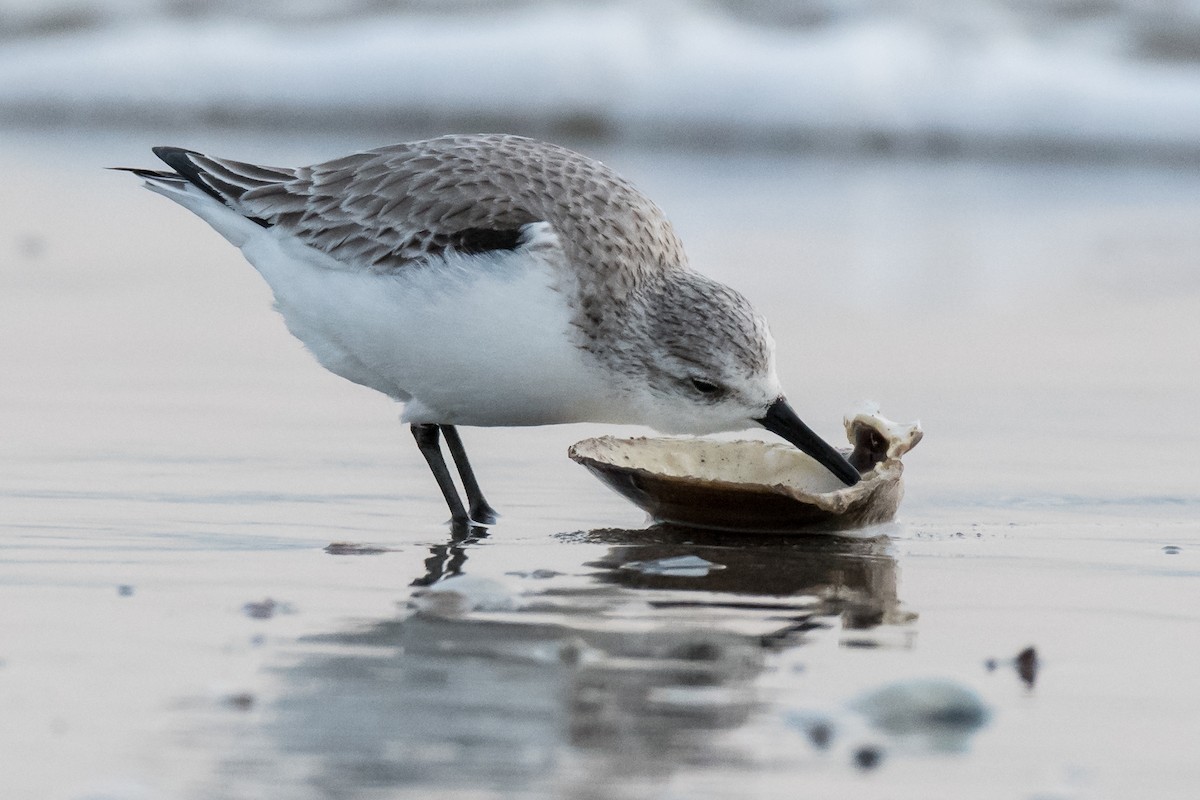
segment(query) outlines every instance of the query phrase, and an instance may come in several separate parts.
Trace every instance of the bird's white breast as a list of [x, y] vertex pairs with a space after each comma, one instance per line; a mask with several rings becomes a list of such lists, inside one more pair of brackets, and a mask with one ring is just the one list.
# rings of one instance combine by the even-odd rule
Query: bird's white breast
[[406, 402], [405, 422], [500, 426], [530, 425], [583, 421], [603, 417], [609, 388], [598, 370], [573, 343], [569, 307], [554, 259], [562, 257], [560, 248], [521, 248], [474, 255], [453, 254], [384, 274], [343, 264], [285, 233], [264, 229], [241, 244], [244, 254], [268, 282], [290, 331], [332, 372]]

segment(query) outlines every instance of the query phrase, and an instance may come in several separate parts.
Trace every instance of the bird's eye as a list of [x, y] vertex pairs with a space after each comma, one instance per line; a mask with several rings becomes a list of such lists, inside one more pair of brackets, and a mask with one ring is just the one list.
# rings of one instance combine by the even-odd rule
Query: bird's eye
[[697, 378], [691, 378], [690, 381], [692, 386], [700, 393], [707, 396], [716, 396], [722, 392], [721, 387], [711, 382]]

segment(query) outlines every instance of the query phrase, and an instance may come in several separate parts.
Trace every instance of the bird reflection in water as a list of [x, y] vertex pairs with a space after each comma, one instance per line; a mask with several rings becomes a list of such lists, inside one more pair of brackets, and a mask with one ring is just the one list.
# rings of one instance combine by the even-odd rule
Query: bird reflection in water
[[[562, 544], [585, 552], [581, 574], [519, 579], [520, 595], [498, 596], [474, 591], [489, 579], [466, 574], [467, 557], [482, 534], [458, 536], [432, 549], [407, 614], [300, 642], [309, 651], [280, 672], [281, 685], [260, 737], [264, 751], [252, 770], [239, 760], [239, 778], [267, 784], [299, 780], [316, 796], [358, 796], [363, 790], [398, 789], [456, 794], [484, 790], [510, 796], [587, 798], [641, 793], [701, 770], [711, 778], [762, 767], [763, 745], [770, 745], [782, 715], [763, 712], [780, 699], [779, 674], [766, 689], [762, 680], [774, 654], [802, 645], [807, 637], [832, 629], [860, 633], [907, 622], [896, 595], [896, 566], [883, 539], [749, 537], [658, 526], [638, 531], [602, 530], [561, 535]], [[680, 557], [712, 568], [670, 571]], [[429, 602], [456, 591], [462, 588], [463, 603]]]

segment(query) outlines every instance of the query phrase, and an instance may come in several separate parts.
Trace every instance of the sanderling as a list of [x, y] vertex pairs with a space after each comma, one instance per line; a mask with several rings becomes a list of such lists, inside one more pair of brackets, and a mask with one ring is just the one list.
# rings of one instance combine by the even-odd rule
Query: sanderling
[[[287, 327], [328, 370], [405, 403], [402, 421], [408, 423], [457, 524], [494, 522], [495, 516], [475, 479], [456, 426], [523, 426], [587, 421], [647, 425], [666, 433], [703, 434], [762, 425], [810, 455], [849, 485], [859, 480], [858, 471], [803, 423], [786, 401], [775, 370], [774, 343], [765, 322], [741, 294], [690, 269], [680, 241], [662, 211], [630, 183], [602, 163], [562, 147], [512, 135], [454, 135], [374, 149], [303, 168], [266, 167], [167, 146], [153, 150], [173, 171], [131, 169], [153, 190], [193, 211], [239, 249], [269, 284]], [[444, 436], [467, 496], [465, 508], [441, 451], [439, 436]]]

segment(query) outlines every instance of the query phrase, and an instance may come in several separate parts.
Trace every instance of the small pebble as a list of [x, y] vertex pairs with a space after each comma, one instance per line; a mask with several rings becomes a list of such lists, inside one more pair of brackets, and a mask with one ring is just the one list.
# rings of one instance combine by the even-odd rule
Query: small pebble
[[375, 555], [390, 552], [389, 548], [372, 546], [349, 542], [333, 542], [324, 548], [324, 552], [333, 555]]
[[254, 695], [248, 692], [242, 692], [229, 695], [224, 699], [226, 704], [235, 709], [243, 711], [250, 710], [256, 701]]
[[262, 601], [245, 603], [242, 608], [244, 614], [249, 617], [255, 619], [270, 619], [278, 613], [291, 613], [291, 607], [286, 604], [277, 602], [271, 598], [266, 598]]
[[135, 590], [132, 585], [122, 584], [117, 587], [117, 592], [119, 596], [125, 597], [132, 596]]
[[854, 763], [860, 770], [867, 771], [873, 769], [881, 762], [883, 755], [881, 748], [871, 745], [859, 747], [855, 751], [853, 757]]
[[815, 747], [822, 750], [827, 748], [832, 742], [834, 733], [833, 728], [827, 721], [820, 721], [812, 724], [807, 731], [810, 740]]
[[989, 658], [984, 661], [984, 667], [989, 672], [993, 672], [1001, 666], [1011, 664], [1027, 687], [1032, 689], [1036, 681], [1039, 664], [1038, 656], [1035, 648], [1030, 646], [1018, 653], [1011, 661], [994, 658]]
[[1034, 647], [1031, 646], [1021, 651], [1016, 657], [1014, 662], [1018, 675], [1028, 688], [1032, 689], [1036, 681], [1039, 663], [1037, 653]]

